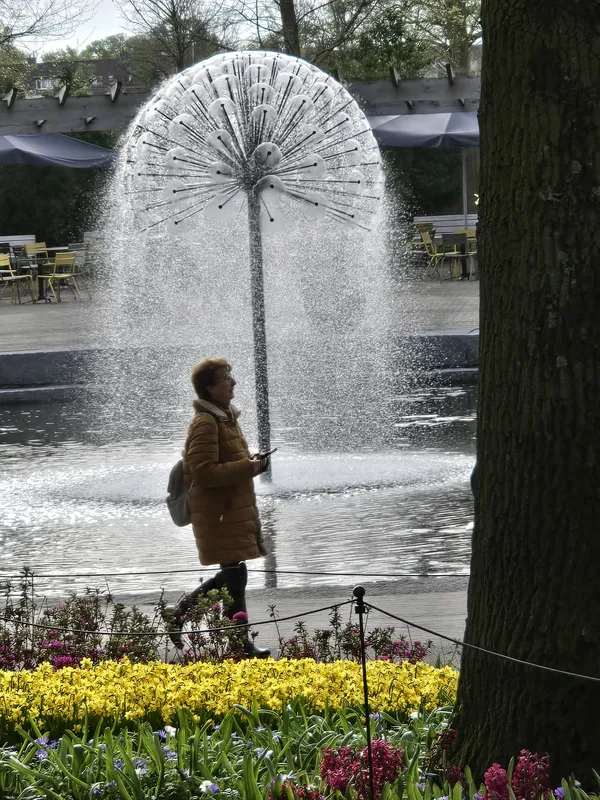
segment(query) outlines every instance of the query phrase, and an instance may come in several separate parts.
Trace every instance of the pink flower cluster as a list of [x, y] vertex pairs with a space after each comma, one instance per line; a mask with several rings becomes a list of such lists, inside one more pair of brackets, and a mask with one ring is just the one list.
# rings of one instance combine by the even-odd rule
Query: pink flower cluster
[[[549, 755], [540, 756], [527, 750], [522, 750], [515, 766], [512, 778], [512, 790], [517, 800], [536, 800], [541, 796], [546, 800], [550, 800], [552, 793], [550, 789], [549, 772]], [[509, 800], [509, 785], [507, 773], [497, 762], [487, 770], [484, 776], [486, 795], [489, 800]]]
[[403, 637], [399, 640], [391, 641], [383, 646], [378, 657], [379, 660], [398, 661], [398, 662], [407, 661], [411, 663], [415, 663], [423, 660], [427, 654], [429, 647], [418, 640], [411, 644]]
[[547, 800], [553, 796], [550, 789], [549, 770], [549, 754], [539, 757], [536, 752], [532, 754], [529, 750], [522, 750], [516, 764], [512, 778], [512, 787], [517, 800], [535, 800], [541, 795]]
[[[357, 800], [365, 800], [370, 797], [369, 753], [366, 746], [358, 752], [351, 747], [342, 747], [337, 752], [329, 749], [324, 750], [320, 773], [322, 779], [326, 787], [332, 791], [345, 792], [350, 782], [354, 781], [354, 787], [357, 793]], [[393, 783], [397, 778], [402, 768], [403, 762], [403, 751], [392, 747], [385, 741], [381, 739], [376, 739], [371, 742], [371, 754], [373, 765], [373, 793], [375, 798], [379, 797], [386, 783]]]
[[484, 773], [484, 782], [486, 789], [486, 796], [491, 800], [508, 800], [509, 796], [508, 787], [508, 777], [506, 772], [499, 764], [495, 763]]
[[10, 647], [6, 645], [0, 645], [0, 669], [12, 669], [16, 661], [16, 658]]

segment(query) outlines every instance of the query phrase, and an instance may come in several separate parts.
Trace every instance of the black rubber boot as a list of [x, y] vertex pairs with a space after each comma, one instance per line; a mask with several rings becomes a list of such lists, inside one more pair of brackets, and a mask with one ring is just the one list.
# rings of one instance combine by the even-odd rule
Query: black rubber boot
[[247, 656], [251, 658], [268, 658], [272, 655], [270, 649], [266, 648], [260, 648], [255, 645], [250, 639], [245, 639], [242, 645], [244, 651]]
[[[225, 577], [224, 587], [229, 593], [231, 597], [231, 602], [226, 609], [226, 613], [229, 618], [233, 618], [234, 614], [241, 612], [247, 614], [247, 608], [245, 594], [248, 573], [246, 563], [242, 561], [235, 565], [223, 565], [221, 571]], [[262, 658], [268, 658], [271, 654], [271, 650], [256, 647], [249, 637], [242, 642], [242, 647], [247, 657]]]
[[186, 615], [194, 605], [198, 597], [204, 596], [213, 589], [218, 589], [222, 588], [222, 584], [219, 580], [220, 572], [217, 575], [204, 581], [193, 591], [183, 596], [175, 608], [166, 607], [163, 614], [163, 620], [170, 640], [176, 649], [184, 649], [184, 644], [182, 636], [183, 627]]

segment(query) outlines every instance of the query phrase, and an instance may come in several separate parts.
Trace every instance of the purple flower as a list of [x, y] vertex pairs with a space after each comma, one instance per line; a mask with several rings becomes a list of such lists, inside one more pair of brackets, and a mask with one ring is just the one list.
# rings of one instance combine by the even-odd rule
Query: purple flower
[[44, 736], [41, 736], [35, 740], [36, 743], [40, 745], [47, 745], [49, 741], [48, 737]]
[[555, 797], [560, 798], [564, 798], [564, 790], [561, 785], [561, 787], [559, 787], [555, 788], [553, 793]]
[[159, 739], [164, 741], [167, 739], [167, 735], [165, 731], [161, 729], [161, 730], [156, 731], [156, 734]]
[[121, 759], [115, 759], [114, 762], [114, 766], [116, 770], [120, 771], [122, 770], [124, 765], [124, 761]]
[[38, 750], [36, 754], [36, 758], [41, 761], [47, 759], [48, 757], [48, 752], [45, 750], [41, 749], [39, 750]]

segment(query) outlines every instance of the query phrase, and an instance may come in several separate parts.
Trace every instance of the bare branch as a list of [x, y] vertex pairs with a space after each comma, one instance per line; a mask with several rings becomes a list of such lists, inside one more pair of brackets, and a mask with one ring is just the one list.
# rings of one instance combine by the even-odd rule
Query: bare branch
[[357, 27], [365, 21], [372, 12], [377, 3], [377, 0], [361, 0], [351, 17], [337, 36], [329, 44], [314, 55], [313, 59], [317, 64], [321, 58], [343, 44], [353, 34]]
[[18, 40], [28, 39], [40, 44], [49, 40], [69, 37], [84, 23], [90, 19], [99, 1], [94, 0], [0, 0], [0, 46]]

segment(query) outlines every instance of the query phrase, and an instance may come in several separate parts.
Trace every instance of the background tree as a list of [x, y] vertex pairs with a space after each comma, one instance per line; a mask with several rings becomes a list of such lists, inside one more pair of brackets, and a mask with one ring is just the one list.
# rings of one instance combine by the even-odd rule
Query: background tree
[[[147, 47], [144, 55], [159, 75], [166, 77], [218, 51], [230, 49], [231, 21], [224, 4], [203, 2], [205, 0], [118, 0], [123, 15], [135, 33], [142, 38]], [[138, 51], [142, 42], [138, 38]]]
[[0, 47], [0, 91], [7, 92], [12, 88], [23, 89], [28, 85], [28, 80], [31, 73], [31, 66], [28, 61], [26, 54], [9, 41]]
[[481, 0], [408, 0], [405, 4], [405, 14], [413, 35], [431, 50], [435, 60], [452, 63], [460, 74], [471, 74], [471, 55], [473, 46], [481, 40]]
[[0, 0], [0, 46], [18, 41], [39, 42], [55, 39], [67, 38], [75, 32], [77, 28], [91, 17], [98, 0]]
[[347, 79], [367, 79], [388, 78], [390, 66], [394, 66], [402, 77], [419, 77], [430, 68], [437, 54], [433, 46], [420, 35], [409, 22], [404, 5], [396, 2], [380, 5], [376, 13], [369, 16], [343, 46], [322, 54], [321, 65], [325, 68], [341, 68]]
[[436, 61], [454, 63], [459, 72], [467, 73], [471, 70], [473, 46], [481, 39], [480, 18], [480, 0], [365, 0], [246, 0], [236, 0], [233, 6], [245, 24], [250, 26], [250, 45], [262, 48], [269, 46], [303, 57], [324, 68], [342, 66], [360, 69], [361, 55], [365, 58], [362, 65], [370, 73], [377, 67], [377, 77], [387, 77], [389, 66], [394, 66], [404, 74], [415, 77], [432, 68]]
[[295, 0], [239, 0], [233, 7], [245, 25], [249, 25], [255, 36], [250, 35], [249, 46], [264, 49], [269, 47], [302, 57], [320, 66], [330, 54], [343, 47], [360, 31], [377, 6], [377, 0]]
[[[52, 76], [58, 87], [66, 86], [68, 94], [72, 96], [90, 95], [95, 73], [93, 66], [85, 62], [75, 48], [68, 47], [60, 50], [46, 52], [43, 57], [43, 63], [52, 64]], [[54, 89], [49, 93], [54, 95]]]
[[[555, 0], [483, 0], [484, 43], [481, 107], [482, 157], [479, 250], [481, 269], [481, 311], [475, 514], [466, 641], [518, 658], [592, 676], [600, 676], [600, 488], [600, 328], [596, 319], [600, 305], [600, 240], [596, 231], [600, 202], [600, 57], [600, 31], [597, 0], [567, 3]], [[494, 761], [505, 763], [522, 748], [551, 755], [554, 777], [574, 774], [591, 785], [591, 769], [600, 765], [600, 684], [525, 667], [464, 649], [458, 695], [458, 757], [480, 773]]]
[[131, 49], [131, 37], [123, 33], [109, 36], [98, 40], [94, 40], [81, 50], [80, 55], [82, 59], [113, 59], [124, 60], [129, 56]]

